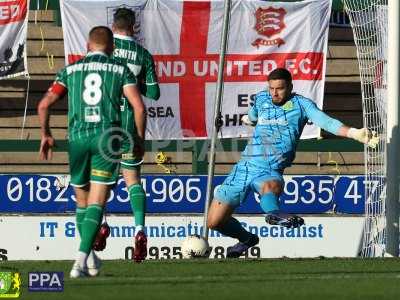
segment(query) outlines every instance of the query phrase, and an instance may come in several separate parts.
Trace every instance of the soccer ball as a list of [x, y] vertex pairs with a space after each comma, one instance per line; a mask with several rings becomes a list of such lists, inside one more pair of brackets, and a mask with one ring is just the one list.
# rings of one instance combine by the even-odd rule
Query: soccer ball
[[198, 235], [191, 235], [193, 236], [188, 236], [183, 242], [181, 248], [182, 256], [184, 259], [195, 258], [208, 257], [209, 253], [209, 245], [207, 241], [202, 237]]

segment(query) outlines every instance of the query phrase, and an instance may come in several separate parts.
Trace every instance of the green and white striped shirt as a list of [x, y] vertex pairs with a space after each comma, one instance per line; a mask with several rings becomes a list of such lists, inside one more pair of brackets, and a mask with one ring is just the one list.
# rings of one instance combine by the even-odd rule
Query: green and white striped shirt
[[[139, 84], [144, 84], [147, 86], [153, 86], [158, 84], [153, 57], [147, 50], [136, 42], [132, 37], [118, 34], [114, 34], [114, 51], [113, 56], [116, 60], [129, 67], [129, 68], [137, 78]], [[125, 97], [123, 100], [123, 106], [121, 107], [122, 117], [122, 128], [131, 134], [135, 134], [136, 130], [135, 131], [133, 112], [131, 107]]]
[[129, 85], [137, 85], [137, 80], [133, 73], [124, 65], [112, 58], [101, 52], [94, 52], [86, 54], [87, 56], [75, 63], [67, 66], [58, 73], [55, 81], [60, 84], [66, 87], [68, 91], [68, 125], [69, 139], [72, 140], [87, 138], [98, 134], [112, 127], [121, 125], [120, 107], [122, 104], [123, 87]]

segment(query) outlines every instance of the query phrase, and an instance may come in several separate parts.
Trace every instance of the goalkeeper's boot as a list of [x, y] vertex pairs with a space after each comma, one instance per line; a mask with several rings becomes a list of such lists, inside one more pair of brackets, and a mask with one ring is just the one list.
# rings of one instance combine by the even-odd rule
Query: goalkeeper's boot
[[106, 247], [106, 240], [107, 238], [110, 234], [110, 229], [107, 223], [103, 223], [100, 227], [97, 233], [95, 240], [93, 244], [93, 249], [97, 251], [103, 251]]
[[301, 226], [305, 224], [304, 219], [298, 216], [279, 213], [273, 213], [275, 212], [268, 214], [265, 216], [265, 220], [268, 224], [273, 225], [277, 225], [282, 226], [288, 228], [296, 228]]
[[259, 242], [259, 238], [257, 235], [253, 234], [251, 234], [251, 236], [247, 242], [240, 242], [231, 247], [228, 247], [227, 252], [227, 258], [238, 258], [250, 248], [258, 244]]
[[133, 258], [135, 262], [139, 263], [143, 261], [146, 258], [147, 254], [147, 238], [145, 233], [143, 230], [139, 230], [135, 237], [135, 241], [134, 254]]
[[89, 254], [87, 260], [87, 271], [90, 276], [93, 277], [97, 276], [99, 274], [99, 270], [101, 265], [101, 261], [99, 257], [96, 255], [94, 250], [92, 250]]
[[81, 266], [78, 261], [75, 261], [72, 268], [70, 272], [70, 278], [77, 278], [84, 277], [88, 276], [88, 270], [86, 266]]

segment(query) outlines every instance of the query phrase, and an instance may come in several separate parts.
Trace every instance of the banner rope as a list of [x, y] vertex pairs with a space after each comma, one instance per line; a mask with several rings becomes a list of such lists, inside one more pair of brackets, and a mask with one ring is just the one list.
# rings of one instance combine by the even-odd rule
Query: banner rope
[[[53, 70], [55, 65], [54, 60], [54, 54], [52, 54], [48, 51], [46, 51], [46, 55], [49, 69], [52, 70]], [[40, 52], [43, 52], [45, 49], [45, 40], [44, 31], [42, 25], [39, 25], [39, 29], [41, 38], [41, 47]], [[46, 0], [44, 11], [46, 11], [48, 10], [49, 0]], [[37, 24], [37, 10], [39, 10], [39, 6], [38, 4], [37, 9], [35, 12], [35, 24]]]
[[34, 22], [36, 26], [37, 24], [37, 20], [38, 12], [40, 9], [40, 1], [38, 0], [37, 1], [36, 5], [37, 3], [36, 9], [34, 15]]
[[41, 37], [41, 47], [40, 51], [41, 53], [44, 49], [44, 45], [45, 43], [43, 30], [41, 25], [39, 25], [39, 29]]
[[48, 50], [47, 53], [46, 51], [48, 65], [50, 70], [54, 69], [54, 56], [53, 54], [49, 54]]
[[[54, 68], [54, 54], [50, 54], [47, 50], [46, 54], [49, 68], [51, 70], [55, 69]], [[45, 9], [46, 12], [48, 10], [49, 0], [46, 0]]]
[[26, 124], [26, 120], [28, 104], [29, 95], [30, 85], [30, 77], [28, 74], [27, 79], [27, 84], [26, 95], [25, 104], [24, 115], [22, 125], [20, 139], [21, 140], [23, 139], [25, 124]]
[[337, 175], [340, 175], [341, 173], [339, 166], [339, 165], [338, 161], [334, 160], [332, 157], [332, 152], [329, 152], [328, 157], [327, 163], [330, 164], [334, 164], [335, 166], [331, 169], [336, 172], [337, 172]]

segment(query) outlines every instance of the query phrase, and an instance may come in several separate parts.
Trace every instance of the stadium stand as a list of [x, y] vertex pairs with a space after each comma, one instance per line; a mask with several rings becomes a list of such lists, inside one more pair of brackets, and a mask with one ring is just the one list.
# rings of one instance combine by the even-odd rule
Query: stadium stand
[[[53, 134], [58, 142], [58, 151], [51, 162], [45, 163], [39, 161], [37, 152], [40, 135], [36, 107], [38, 102], [60, 68], [64, 66], [64, 55], [62, 27], [56, 25], [54, 21], [59, 16], [55, 10], [38, 11], [38, 23], [34, 23], [34, 11], [30, 11], [28, 31], [28, 56], [29, 72], [31, 77], [26, 122], [22, 137], [23, 142], [19, 141], [24, 117], [27, 82], [25, 78], [2, 80], [0, 86], [0, 173], [68, 173], [68, 168], [66, 148], [67, 119], [66, 98], [54, 107], [51, 123]], [[325, 90], [324, 110], [347, 124], [357, 127], [362, 127], [362, 117], [361, 96], [357, 58], [351, 28], [341, 27], [331, 27], [329, 36], [327, 70]], [[286, 170], [286, 174], [363, 174], [364, 167], [363, 146], [351, 141], [334, 139], [323, 132], [324, 139], [319, 141], [303, 141], [300, 145], [298, 154], [293, 166]], [[171, 161], [173, 170], [180, 174], [195, 174], [206, 173], [207, 162], [198, 158], [204, 143], [200, 141], [182, 151], [177, 151], [175, 143], [163, 149]], [[227, 173], [240, 154], [238, 151], [217, 153], [216, 173]], [[147, 152], [143, 173], [165, 173], [165, 169], [156, 164], [155, 160], [156, 152]], [[224, 142], [224, 147], [229, 150], [228, 142]], [[244, 141], [238, 143], [243, 147]]]

